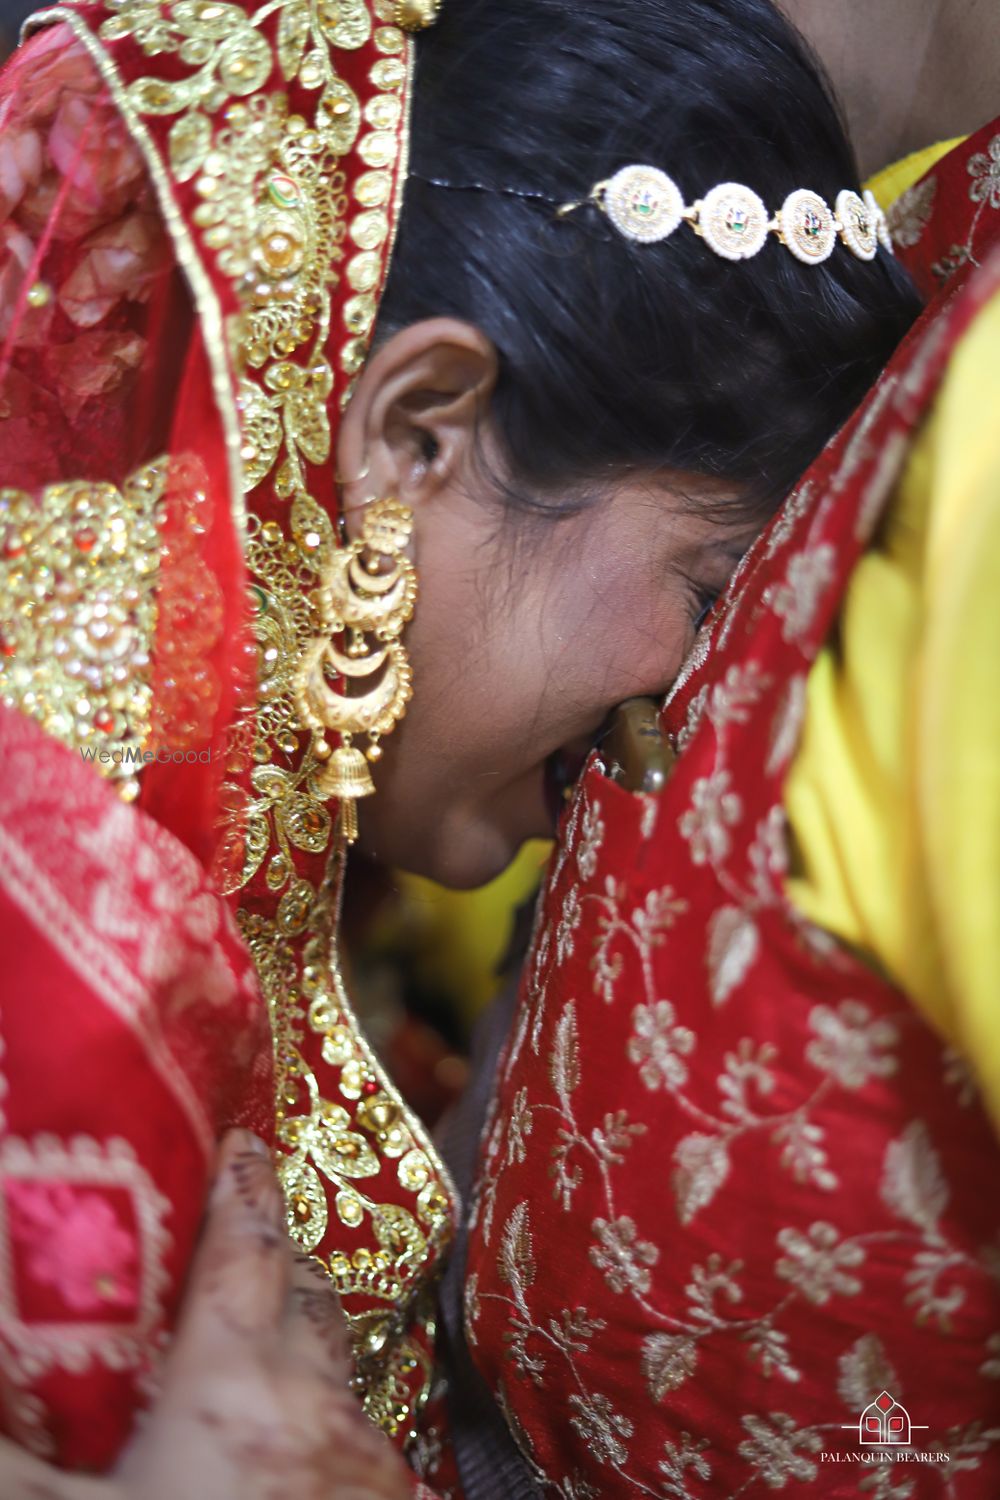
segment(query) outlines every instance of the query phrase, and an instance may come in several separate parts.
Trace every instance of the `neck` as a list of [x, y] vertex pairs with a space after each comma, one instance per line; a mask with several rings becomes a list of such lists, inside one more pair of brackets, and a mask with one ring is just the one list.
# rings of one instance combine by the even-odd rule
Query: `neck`
[[839, 0], [779, 0], [779, 4], [810, 42], [825, 67], [845, 113], [863, 176], [922, 147], [976, 130], [1000, 112], [1000, 14], [995, 0]]

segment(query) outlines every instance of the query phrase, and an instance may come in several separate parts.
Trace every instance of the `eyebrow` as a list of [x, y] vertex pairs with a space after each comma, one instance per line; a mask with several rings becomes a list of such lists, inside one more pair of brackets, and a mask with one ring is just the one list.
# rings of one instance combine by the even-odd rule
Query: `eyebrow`
[[678, 561], [683, 568], [704, 568], [708, 563], [729, 562], [730, 572], [736, 567], [753, 543], [754, 537], [744, 542], [730, 541], [719, 541], [711, 538], [694, 543], [681, 550]]

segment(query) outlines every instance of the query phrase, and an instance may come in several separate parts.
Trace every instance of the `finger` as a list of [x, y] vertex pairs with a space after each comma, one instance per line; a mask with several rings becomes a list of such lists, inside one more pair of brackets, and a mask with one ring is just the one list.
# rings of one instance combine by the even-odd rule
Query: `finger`
[[330, 1278], [317, 1261], [307, 1255], [297, 1254], [293, 1258], [287, 1302], [283, 1347], [288, 1357], [302, 1360], [308, 1367], [345, 1393], [345, 1399], [354, 1400], [347, 1392], [354, 1371], [346, 1319]]
[[292, 1257], [285, 1233], [283, 1199], [266, 1145], [247, 1131], [230, 1131], [219, 1150], [217, 1176], [210, 1196], [200, 1244], [194, 1262], [176, 1347], [176, 1359], [211, 1360], [221, 1340], [226, 1347], [231, 1339], [258, 1341], [275, 1337], [284, 1315]]

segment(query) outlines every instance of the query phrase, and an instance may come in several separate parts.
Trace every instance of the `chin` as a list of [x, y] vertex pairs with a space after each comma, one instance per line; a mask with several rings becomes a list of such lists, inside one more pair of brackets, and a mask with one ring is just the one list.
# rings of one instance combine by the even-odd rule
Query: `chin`
[[360, 844], [364, 852], [384, 865], [426, 878], [447, 889], [470, 890], [483, 886], [502, 874], [518, 852], [523, 840], [511, 837], [495, 827], [465, 825], [460, 830], [443, 828], [428, 838], [387, 841], [368, 840], [362, 826]]
[[447, 889], [461, 891], [476, 889], [487, 884], [501, 875], [514, 858], [520, 845], [511, 844], [491, 857], [487, 857], [482, 848], [466, 851], [444, 847], [428, 849], [423, 855], [396, 866], [412, 874], [420, 875]]

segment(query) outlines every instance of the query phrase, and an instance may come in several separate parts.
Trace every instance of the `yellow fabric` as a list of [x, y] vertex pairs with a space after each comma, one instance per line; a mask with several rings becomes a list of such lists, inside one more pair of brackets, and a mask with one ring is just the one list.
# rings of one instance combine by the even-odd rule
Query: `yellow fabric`
[[970, 1062], [995, 1121], [1000, 1124], [1000, 419], [1000, 300], [998, 295], [985, 307], [957, 347], [935, 405], [916, 442], [880, 537], [855, 569], [843, 605], [836, 639], [823, 651], [809, 677], [804, 739], [786, 787], [785, 800], [799, 856], [789, 895], [806, 916], [873, 958]]
[[942, 158], [961, 143], [964, 137], [959, 137], [924, 148], [886, 167], [870, 179], [866, 185], [873, 193], [880, 206], [885, 210], [905, 191], [917, 182]]
[[395, 932], [397, 947], [403, 946], [419, 980], [450, 999], [462, 1021], [469, 1026], [495, 996], [499, 983], [498, 970], [512, 939], [515, 914], [537, 892], [551, 843], [533, 840], [524, 845], [509, 867], [491, 883], [472, 891], [450, 891], [420, 877], [397, 873], [396, 879], [405, 898], [405, 930]]

